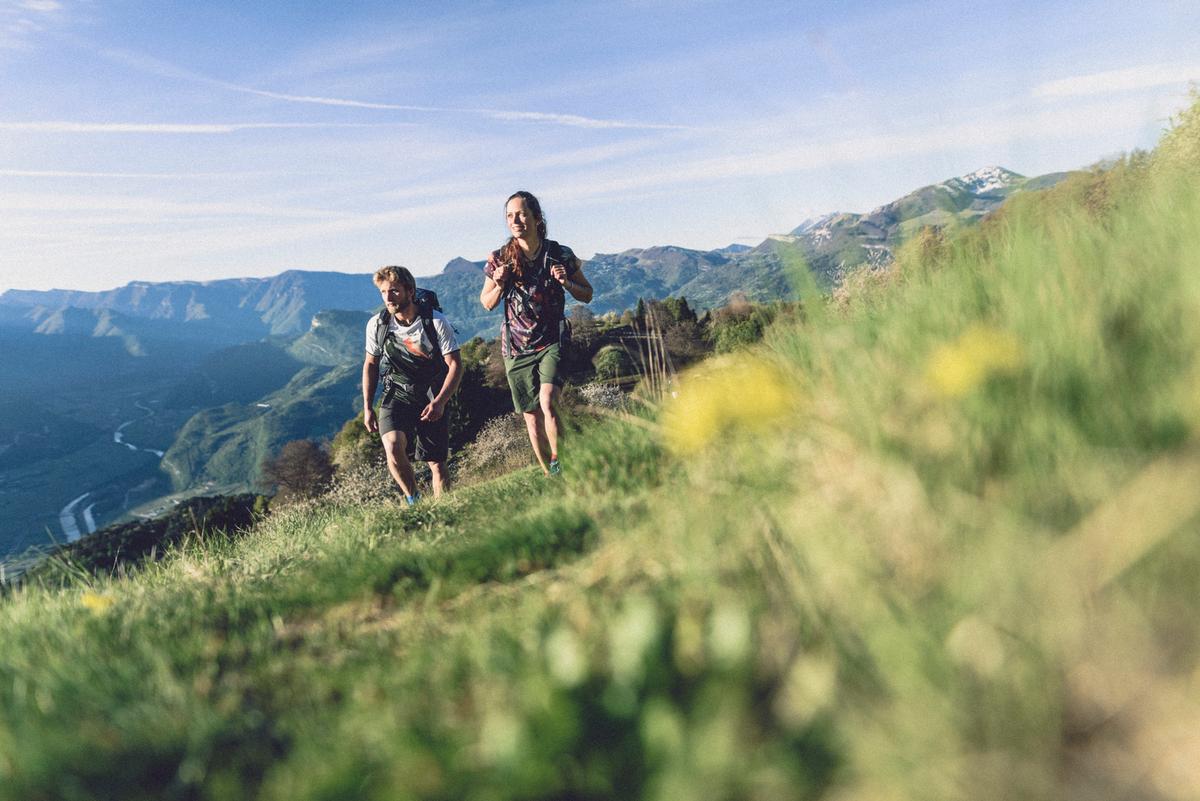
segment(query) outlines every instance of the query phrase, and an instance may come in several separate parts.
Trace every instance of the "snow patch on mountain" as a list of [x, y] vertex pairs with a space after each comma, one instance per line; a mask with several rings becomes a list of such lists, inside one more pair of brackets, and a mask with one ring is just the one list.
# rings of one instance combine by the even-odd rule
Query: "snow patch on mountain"
[[832, 220], [840, 215], [840, 212], [832, 212], [820, 216], [807, 219], [789, 233], [794, 236], [800, 236], [809, 234], [818, 229], [826, 227]]
[[1009, 187], [1022, 180], [1022, 176], [998, 166], [988, 166], [954, 179], [964, 185], [966, 189], [974, 194], [981, 194]]

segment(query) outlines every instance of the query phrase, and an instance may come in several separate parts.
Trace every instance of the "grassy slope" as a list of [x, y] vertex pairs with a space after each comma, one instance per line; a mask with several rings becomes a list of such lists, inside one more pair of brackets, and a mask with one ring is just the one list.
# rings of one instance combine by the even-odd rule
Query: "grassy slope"
[[244, 538], [195, 546], [123, 580], [57, 590], [30, 588], [0, 603], [0, 799], [75, 798], [816, 798], [1194, 798], [1200, 790], [1196, 571], [1200, 570], [1200, 363], [1200, 204], [1194, 155], [1200, 121], [1192, 108], [1190, 138], [1176, 135], [1153, 167], [1069, 182], [954, 243], [918, 237], [893, 271], [865, 276], [825, 308], [810, 304], [803, 325], [775, 329], [761, 350], [687, 377], [657, 423], [600, 424], [571, 439], [561, 482], [520, 471], [411, 509], [331, 502], [275, 516]]

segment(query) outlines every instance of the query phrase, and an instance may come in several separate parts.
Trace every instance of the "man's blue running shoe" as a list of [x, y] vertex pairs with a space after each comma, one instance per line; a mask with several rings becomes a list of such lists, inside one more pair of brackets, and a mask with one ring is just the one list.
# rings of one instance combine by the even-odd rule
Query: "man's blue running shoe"
[[558, 459], [552, 459], [549, 463], [548, 469], [550, 474], [556, 475], [561, 473], [561, 468]]

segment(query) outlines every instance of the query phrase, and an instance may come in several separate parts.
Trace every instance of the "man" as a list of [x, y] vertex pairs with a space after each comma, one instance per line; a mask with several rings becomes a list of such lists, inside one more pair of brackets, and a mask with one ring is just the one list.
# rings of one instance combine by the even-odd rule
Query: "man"
[[[457, 389], [462, 377], [459, 347], [452, 327], [441, 312], [431, 308], [418, 290], [411, 272], [404, 267], [386, 266], [376, 272], [373, 279], [386, 309], [369, 321], [366, 330], [366, 352], [362, 375], [364, 423], [368, 431], [380, 433], [390, 473], [410, 506], [419, 499], [409, 453], [429, 464], [435, 498], [449, 488], [449, 478], [445, 466], [448, 450], [448, 420], [445, 407]], [[380, 366], [386, 364], [388, 369], [378, 415], [373, 408], [375, 392], [380, 378]]]

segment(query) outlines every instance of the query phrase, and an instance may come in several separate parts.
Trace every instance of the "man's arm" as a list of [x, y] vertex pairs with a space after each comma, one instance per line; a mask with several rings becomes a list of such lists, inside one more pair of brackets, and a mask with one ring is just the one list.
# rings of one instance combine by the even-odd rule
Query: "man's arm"
[[447, 373], [440, 391], [421, 413], [420, 419], [426, 421], [437, 421], [444, 413], [445, 407], [460, 385], [462, 376], [460, 353], [457, 349], [443, 355], [447, 368]]
[[362, 374], [363, 405], [364, 413], [364, 425], [370, 433], [378, 431], [378, 425], [373, 407], [373, 400], [377, 388], [379, 376], [379, 357], [367, 353], [364, 360]]

